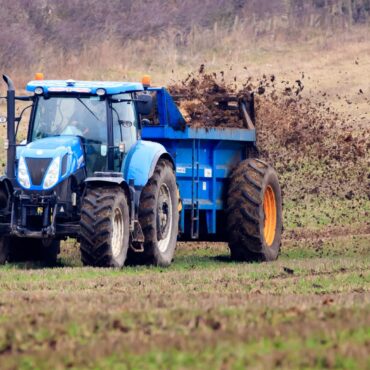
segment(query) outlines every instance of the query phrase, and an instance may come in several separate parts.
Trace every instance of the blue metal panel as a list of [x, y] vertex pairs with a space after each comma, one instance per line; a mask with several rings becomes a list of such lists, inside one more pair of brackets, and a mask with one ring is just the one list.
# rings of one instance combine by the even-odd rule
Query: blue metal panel
[[140, 187], [145, 186], [148, 180], [152, 175], [158, 160], [163, 154], [168, 154], [164, 146], [158, 143], [154, 142], [139, 140], [130, 150], [123, 164], [123, 172], [125, 180], [129, 183], [131, 179], [134, 183], [134, 186]]
[[198, 202], [199, 210], [206, 212], [208, 233], [216, 233], [216, 217], [217, 211], [224, 210], [225, 204], [225, 186], [231, 170], [246, 156], [246, 146], [244, 142], [240, 141], [216, 140], [201, 140], [195, 139], [199, 145], [199, 166], [193, 169], [192, 158], [193, 144], [193, 140], [180, 140], [162, 139], [161, 142], [175, 160], [176, 164], [176, 175], [182, 201], [183, 205], [182, 219], [180, 223], [181, 230], [184, 231], [186, 224], [191, 220], [184, 220], [185, 210], [191, 210], [192, 204], [192, 193], [194, 178], [199, 178], [199, 195]]
[[185, 120], [173, 99], [169, 93], [165, 88], [162, 87], [158, 88], [149, 88], [148, 91], [156, 92], [157, 106], [159, 121], [161, 126], [169, 126], [175, 129], [181, 129], [185, 128], [186, 124]]
[[97, 89], [101, 88], [105, 89], [107, 94], [116, 94], [137, 91], [142, 91], [145, 89], [141, 83], [125, 82], [96, 81], [80, 81], [60, 80], [34, 80], [36, 81], [31, 81], [26, 85], [26, 90], [30, 92], [34, 92], [37, 87], [43, 87], [44, 93], [51, 92], [75, 92], [95, 94]]
[[191, 139], [214, 140], [250, 142], [256, 142], [256, 134], [255, 130], [239, 129], [215, 128], [203, 128], [195, 129], [187, 126], [184, 130], [175, 130], [171, 127], [165, 126], [158, 126], [152, 125], [143, 127], [142, 136], [145, 139], [155, 140], [170, 139]]
[[[199, 177], [199, 210], [213, 209], [218, 210], [222, 210], [224, 205], [223, 192], [223, 186], [232, 168], [241, 161], [244, 147], [242, 144], [235, 142], [215, 142], [213, 146], [206, 142], [200, 141], [199, 162], [199, 167], [194, 176]], [[180, 193], [185, 207], [191, 204], [192, 174], [192, 170], [190, 160], [192, 153], [191, 141], [177, 142], [176, 155], [176, 173], [180, 189]], [[169, 148], [171, 154], [171, 149]]]

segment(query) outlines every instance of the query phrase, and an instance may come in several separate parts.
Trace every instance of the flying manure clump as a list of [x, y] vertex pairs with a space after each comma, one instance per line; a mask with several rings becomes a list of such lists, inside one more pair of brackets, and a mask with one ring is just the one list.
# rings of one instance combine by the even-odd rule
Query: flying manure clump
[[279, 173], [285, 200], [297, 201], [308, 195], [335, 196], [341, 198], [370, 196], [368, 180], [370, 124], [363, 130], [357, 130], [356, 121], [337, 113], [324, 101], [317, 101], [317, 96], [311, 97], [306, 94], [304, 84], [305, 74], [301, 73], [293, 82], [285, 79], [280, 80], [276, 75], [264, 74], [260, 77], [247, 76], [243, 79], [236, 77], [225, 78], [225, 71], [207, 73], [203, 64], [198, 71], [191, 73], [182, 81], [176, 81], [169, 86], [169, 90], [176, 100], [188, 126], [195, 128], [246, 128], [238, 110], [225, 110], [217, 103], [231, 96], [237, 99], [254, 94], [255, 101], [257, 144], [261, 157], [273, 165]]

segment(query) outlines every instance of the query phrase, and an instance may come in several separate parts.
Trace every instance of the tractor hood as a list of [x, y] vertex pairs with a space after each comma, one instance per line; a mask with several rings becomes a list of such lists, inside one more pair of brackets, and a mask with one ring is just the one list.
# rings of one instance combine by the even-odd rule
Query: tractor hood
[[22, 188], [29, 190], [50, 190], [81, 168], [85, 166], [83, 150], [80, 138], [73, 136], [57, 136], [41, 139], [33, 142], [23, 147], [17, 147], [17, 158], [16, 177], [17, 181]]

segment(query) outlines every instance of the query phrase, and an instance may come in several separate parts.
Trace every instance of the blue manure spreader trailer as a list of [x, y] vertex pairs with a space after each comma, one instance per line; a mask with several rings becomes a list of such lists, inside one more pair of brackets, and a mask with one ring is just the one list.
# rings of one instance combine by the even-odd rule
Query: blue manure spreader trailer
[[[79, 241], [83, 265], [106, 267], [122, 267], [128, 263], [153, 264], [167, 267], [172, 262], [178, 238], [186, 240], [222, 240], [228, 242], [232, 259], [240, 261], [272, 261], [278, 257], [281, 243], [282, 217], [282, 205], [281, 192], [277, 176], [272, 167], [257, 157], [253, 94], [243, 98], [228, 97], [222, 102], [224, 109], [235, 109], [246, 128], [193, 128], [187, 124], [174, 99], [165, 88], [151, 87], [148, 75], [141, 83], [98, 81], [45, 80], [39, 72], [26, 88], [29, 94], [25, 96], [16, 96], [13, 81], [7, 75], [2, 76], [7, 85], [7, 117], [2, 117], [2, 122], [7, 124], [7, 138], [5, 142], [7, 157], [6, 173], [0, 177], [0, 262], [37, 259], [49, 264], [55, 264], [62, 240], [73, 237]], [[26, 138], [21, 138], [23, 113], [28, 110], [29, 119]], [[16, 117], [16, 102], [22, 102], [25, 109]]]

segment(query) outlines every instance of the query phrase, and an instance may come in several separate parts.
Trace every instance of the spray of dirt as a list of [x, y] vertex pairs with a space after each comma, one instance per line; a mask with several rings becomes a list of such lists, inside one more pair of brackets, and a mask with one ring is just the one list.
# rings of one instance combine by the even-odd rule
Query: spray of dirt
[[261, 157], [273, 165], [279, 173], [285, 200], [297, 201], [310, 194], [315, 196], [336, 197], [351, 199], [355, 197], [370, 198], [370, 155], [370, 127], [360, 130], [355, 120], [344, 117], [331, 109], [324, 101], [320, 102], [303, 94], [305, 76], [303, 72], [294, 82], [282, 80], [273, 75], [264, 75], [260, 78], [247, 77], [241, 82], [236, 77], [226, 79], [223, 71], [216, 73], [206, 73], [203, 64], [197, 72], [189, 74], [185, 80], [173, 83], [168, 89], [176, 97], [180, 108], [189, 126], [196, 128], [204, 127], [231, 128], [245, 128], [238, 111], [225, 111], [216, 104], [223, 96], [235, 96], [239, 98], [251, 93], [255, 93], [257, 144]]

